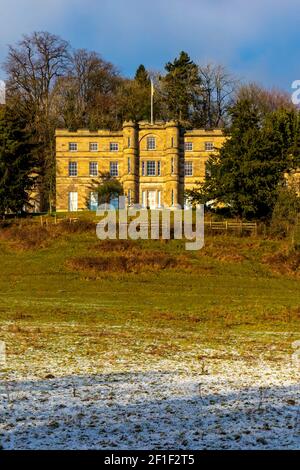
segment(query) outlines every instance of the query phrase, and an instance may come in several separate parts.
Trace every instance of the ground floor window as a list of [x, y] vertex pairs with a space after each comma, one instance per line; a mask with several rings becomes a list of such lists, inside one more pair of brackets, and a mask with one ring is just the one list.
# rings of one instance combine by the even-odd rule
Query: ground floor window
[[78, 209], [78, 193], [76, 192], [69, 192], [68, 203], [68, 210], [71, 212], [76, 212]]

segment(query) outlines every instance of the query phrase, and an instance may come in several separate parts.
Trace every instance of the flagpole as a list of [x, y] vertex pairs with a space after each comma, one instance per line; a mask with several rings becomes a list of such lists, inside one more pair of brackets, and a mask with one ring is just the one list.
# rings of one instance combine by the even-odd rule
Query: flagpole
[[153, 125], [153, 112], [154, 96], [154, 87], [152, 77], [151, 80], [151, 125]]

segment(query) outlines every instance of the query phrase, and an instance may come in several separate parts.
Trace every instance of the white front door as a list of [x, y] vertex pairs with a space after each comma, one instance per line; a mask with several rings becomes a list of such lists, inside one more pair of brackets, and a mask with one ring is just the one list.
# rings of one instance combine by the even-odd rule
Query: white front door
[[156, 200], [156, 191], [148, 191], [148, 205], [150, 209], [155, 209], [157, 207]]
[[76, 192], [70, 192], [69, 195], [69, 211], [74, 212], [78, 211], [78, 193]]

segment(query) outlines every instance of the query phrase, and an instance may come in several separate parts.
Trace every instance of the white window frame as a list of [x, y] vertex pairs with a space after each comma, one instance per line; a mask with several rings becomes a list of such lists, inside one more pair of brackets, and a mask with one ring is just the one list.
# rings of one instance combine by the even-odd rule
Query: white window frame
[[78, 143], [74, 142], [69, 142], [69, 147], [68, 145], [69, 151], [70, 152], [77, 152], [78, 150]]
[[214, 149], [214, 143], [211, 141], [206, 141], [205, 144], [205, 151], [213, 151]]
[[119, 175], [119, 167], [118, 162], [111, 161], [110, 164], [110, 176], [114, 177], [118, 177]]
[[193, 162], [191, 161], [185, 161], [184, 164], [184, 176], [193, 176]]
[[156, 138], [153, 136], [148, 136], [147, 139], [147, 150], [150, 150], [151, 151], [156, 149]]
[[90, 152], [97, 152], [98, 150], [98, 143], [96, 142], [90, 142], [89, 147]]
[[69, 162], [68, 167], [68, 173], [69, 177], [77, 177], [78, 175], [78, 164], [79, 163], [71, 161], [73, 162]]
[[[92, 161], [94, 162], [89, 162], [89, 175], [92, 176], [98, 176], [98, 162], [96, 162]], [[94, 172], [92, 171], [92, 167], [93, 167], [97, 170]]]
[[184, 145], [185, 151], [193, 151], [193, 142], [187, 141]]
[[110, 150], [110, 152], [118, 152], [119, 150], [119, 143], [115, 142], [110, 142], [109, 146]]
[[147, 176], [156, 176], [156, 161], [152, 160], [147, 160], [146, 168], [146, 172]]

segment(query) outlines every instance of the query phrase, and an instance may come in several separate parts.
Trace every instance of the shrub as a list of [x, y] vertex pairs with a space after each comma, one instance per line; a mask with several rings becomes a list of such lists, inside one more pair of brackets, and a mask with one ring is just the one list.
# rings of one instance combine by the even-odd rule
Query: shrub
[[13, 243], [14, 247], [20, 249], [31, 249], [42, 248], [48, 245], [49, 239], [51, 238], [51, 234], [47, 228], [48, 227], [42, 227], [36, 224], [26, 223], [22, 223], [20, 224], [13, 224], [4, 228], [0, 232], [0, 237], [5, 240], [9, 242]]
[[270, 226], [270, 230], [271, 234], [276, 236], [283, 237], [287, 237], [290, 233], [294, 231], [299, 216], [300, 208], [300, 199], [297, 195], [293, 188], [281, 188], [278, 193], [278, 197], [273, 212]]

